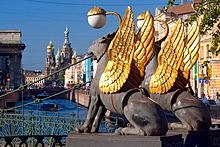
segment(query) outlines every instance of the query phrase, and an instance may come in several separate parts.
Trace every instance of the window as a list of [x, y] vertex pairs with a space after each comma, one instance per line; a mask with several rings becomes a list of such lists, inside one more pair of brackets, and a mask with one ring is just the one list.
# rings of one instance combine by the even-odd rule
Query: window
[[209, 44], [207, 44], [206, 47], [206, 58], [210, 57], [209, 56]]
[[201, 46], [199, 56], [200, 56], [200, 60], [203, 60], [204, 58], [204, 46]]

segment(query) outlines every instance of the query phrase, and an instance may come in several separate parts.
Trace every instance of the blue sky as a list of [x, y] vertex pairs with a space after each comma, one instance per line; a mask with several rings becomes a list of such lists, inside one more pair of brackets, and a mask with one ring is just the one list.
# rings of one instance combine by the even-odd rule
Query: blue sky
[[[105, 26], [100, 29], [96, 29], [92, 28], [88, 25], [87, 18], [87, 13], [94, 5], [99, 6], [103, 8], [107, 11], [114, 11], [118, 13], [123, 16], [126, 9], [129, 4], [132, 8], [135, 16], [135, 19], [142, 11], [149, 10], [154, 16], [155, 8], [157, 7], [161, 8], [166, 5], [167, 1], [165, 0], [135, 0], [87, 0], [85, 1], [81, 0], [0, 0], [0, 30], [7, 30], [5, 29], [14, 30], [20, 30], [22, 33], [22, 42], [27, 46], [23, 52], [22, 65], [24, 69], [37, 70], [44, 70], [46, 53], [46, 48], [50, 40], [53, 42], [55, 49], [55, 55], [58, 48], [62, 48], [62, 46], [64, 39], [64, 31], [67, 25], [69, 32], [69, 39], [71, 43], [72, 48], [76, 48], [78, 54], [85, 54], [92, 41], [108, 33], [112, 32], [116, 30], [118, 25], [118, 19], [114, 16], [107, 16], [107, 22]], [[176, 3], [180, 3], [180, 1], [176, 1]]]

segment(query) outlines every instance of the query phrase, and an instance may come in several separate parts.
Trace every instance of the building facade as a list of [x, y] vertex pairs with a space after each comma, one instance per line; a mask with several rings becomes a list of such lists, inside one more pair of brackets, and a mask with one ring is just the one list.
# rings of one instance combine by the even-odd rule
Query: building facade
[[[72, 51], [71, 44], [69, 41], [69, 32], [67, 27], [66, 30], [64, 32], [64, 42], [62, 47], [60, 51], [58, 48], [56, 55], [55, 54], [55, 49], [53, 43], [52, 45], [52, 41], [50, 41], [47, 47], [46, 59], [45, 70], [45, 76], [47, 76], [55, 72], [56, 71], [61, 69], [65, 67], [70, 64], [71, 64], [72, 60]], [[65, 75], [65, 70], [61, 72], [57, 74], [56, 74], [45, 80], [45, 84], [53, 86], [54, 85], [60, 86], [64, 86], [65, 84], [65, 78], [64, 73]]]
[[[29, 87], [27, 88], [30, 89], [34, 89], [43, 88], [45, 85], [45, 79], [42, 79], [44, 76], [43, 72], [39, 70], [24, 70], [23, 72], [25, 79], [25, 84], [29, 84], [27, 85], [34, 83], [32, 82], [36, 82], [36, 83], [35, 83]], [[39, 81], [37, 82], [35, 81]], [[41, 79], [43, 80], [40, 80]]]
[[62, 48], [60, 52], [61, 59], [60, 61], [61, 67], [65, 67], [69, 64], [71, 63], [72, 57], [73, 51], [72, 53], [71, 43], [69, 41], [69, 32], [67, 27], [66, 30], [64, 32], [64, 37], [65, 35], [64, 42]]
[[0, 30], [0, 88], [3, 89], [14, 89], [18, 88], [22, 83], [23, 85], [22, 76], [22, 69], [21, 65], [22, 53], [25, 47], [25, 43], [24, 45], [21, 40], [22, 34], [20, 31], [16, 30]]
[[[65, 88], [69, 88], [74, 87], [72, 86], [78, 83], [77, 78], [77, 71], [76, 66], [72, 66], [68, 68], [65, 70], [65, 76], [64, 74], [65, 80], [64, 88], [65, 86]], [[75, 48], [74, 53], [71, 60], [72, 61], [71, 64], [77, 63], [76, 62], [76, 50]]]
[[[83, 61], [83, 82], [87, 82], [92, 80], [93, 78], [93, 70], [94, 72], [93, 67], [93, 59], [91, 58], [89, 58]], [[85, 87], [86, 89], [90, 89], [90, 83], [87, 83]], [[85, 59], [87, 56], [84, 56]]]
[[55, 50], [54, 46], [51, 40], [49, 43], [46, 50], [47, 50], [46, 57], [45, 71], [45, 75], [48, 75], [52, 73], [56, 70], [58, 70], [64, 67], [65, 67], [71, 63], [72, 57], [72, 52], [71, 43], [69, 41], [69, 32], [67, 27], [66, 30], [64, 32], [64, 42], [62, 47], [60, 51], [58, 48], [56, 56], [55, 54]]
[[52, 74], [55, 70], [56, 63], [55, 61], [54, 48], [54, 44], [53, 46], [52, 41], [50, 41], [47, 47], [46, 60], [45, 71], [45, 75], [47, 75]]

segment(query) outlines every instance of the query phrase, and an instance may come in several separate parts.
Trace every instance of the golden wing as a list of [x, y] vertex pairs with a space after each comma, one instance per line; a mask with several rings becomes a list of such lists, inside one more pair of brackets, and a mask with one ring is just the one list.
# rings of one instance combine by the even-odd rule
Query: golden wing
[[131, 7], [128, 7], [126, 11], [123, 19], [117, 31], [115, 36], [111, 42], [108, 48], [108, 62], [106, 67], [104, 71], [101, 76], [99, 83], [100, 91], [103, 93], [113, 93], [118, 91], [123, 86], [126, 81], [128, 77], [130, 72], [131, 64], [134, 52], [134, 28], [133, 13], [131, 9]]
[[183, 61], [180, 68], [180, 72], [182, 72], [183, 78], [184, 76], [185, 80], [189, 80], [189, 76], [190, 70], [198, 59], [199, 54], [200, 42], [200, 36], [198, 23], [196, 20], [192, 26], [189, 32], [185, 38], [185, 46], [184, 50]]
[[[144, 18], [144, 22], [141, 28], [138, 32], [135, 39], [135, 50], [133, 59], [135, 65], [139, 71], [139, 75], [142, 77], [140, 78], [144, 77], [145, 68], [148, 63], [152, 57], [154, 52], [154, 44], [155, 40], [154, 33], [154, 21], [153, 17], [148, 10], [145, 14]], [[138, 75], [133, 72], [135, 71], [133, 69], [131, 74], [133, 74], [134, 73], [134, 77]]]
[[179, 68], [183, 58], [184, 40], [184, 25], [181, 19], [178, 19], [178, 20], [175, 27], [172, 31], [168, 36], [168, 37], [165, 41], [163, 46], [160, 51], [158, 55], [158, 66], [154, 74], [151, 78], [150, 85], [150, 92], [153, 93], [161, 94], [166, 92], [171, 89], [171, 88], [176, 80], [178, 73]]

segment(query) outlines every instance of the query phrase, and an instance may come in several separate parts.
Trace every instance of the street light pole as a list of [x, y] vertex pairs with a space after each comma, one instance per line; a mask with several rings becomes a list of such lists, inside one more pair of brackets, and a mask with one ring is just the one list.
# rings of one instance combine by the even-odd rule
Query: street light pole
[[94, 28], [98, 29], [102, 27], [106, 24], [106, 15], [113, 15], [117, 16], [117, 17], [119, 21], [119, 25], [121, 24], [122, 20], [121, 16], [116, 12], [107, 12], [102, 8], [94, 6], [92, 9], [91, 8], [87, 15], [88, 17], [88, 22], [90, 25], [91, 26]]

